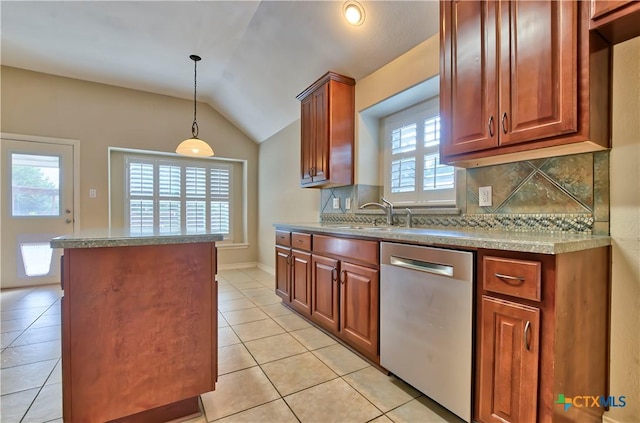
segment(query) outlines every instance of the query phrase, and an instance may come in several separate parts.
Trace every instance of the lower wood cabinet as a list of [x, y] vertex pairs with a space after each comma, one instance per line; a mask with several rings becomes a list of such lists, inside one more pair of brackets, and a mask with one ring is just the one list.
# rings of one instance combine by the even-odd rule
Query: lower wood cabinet
[[373, 359], [378, 356], [379, 346], [378, 338], [379, 330], [379, 270], [346, 262], [342, 262], [340, 274], [340, 334], [343, 339], [363, 353]]
[[312, 255], [312, 304], [311, 317], [314, 322], [332, 332], [336, 333], [340, 330], [339, 307], [339, 285], [338, 276], [340, 272], [339, 260], [318, 255]]
[[[317, 234], [285, 233], [285, 231], [276, 231], [276, 293], [283, 298], [283, 302], [346, 343], [376, 363], [379, 363], [379, 242], [371, 241], [332, 237]], [[311, 251], [305, 251], [293, 248], [297, 245], [308, 245]], [[309, 242], [303, 236], [309, 236]]]
[[607, 396], [609, 288], [609, 270], [610, 251], [608, 247], [551, 255], [478, 249], [477, 258], [478, 277], [477, 286], [476, 348], [474, 420], [485, 423], [526, 422], [601, 422], [604, 409], [600, 407], [570, 407], [565, 410], [564, 405], [554, 403], [560, 394], [568, 398], [579, 396]]
[[290, 305], [299, 312], [305, 315], [311, 315], [311, 253], [296, 250], [292, 250], [291, 255], [291, 296]]
[[482, 327], [480, 344], [482, 359], [480, 366], [479, 413], [481, 421], [498, 423], [509, 422], [536, 422], [537, 404], [540, 315], [540, 309], [485, 296], [482, 299], [482, 310], [481, 323]]
[[294, 232], [277, 231], [276, 236], [276, 286], [276, 294], [283, 298], [284, 302], [302, 314], [309, 316], [311, 313], [311, 254], [307, 251], [290, 247], [293, 245], [298, 245], [305, 250], [309, 250], [311, 246], [311, 235]]

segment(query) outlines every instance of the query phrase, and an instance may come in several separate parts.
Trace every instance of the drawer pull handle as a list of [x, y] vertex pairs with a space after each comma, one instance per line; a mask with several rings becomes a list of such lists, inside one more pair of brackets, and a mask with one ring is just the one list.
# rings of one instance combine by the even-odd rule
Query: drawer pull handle
[[494, 276], [502, 280], [506, 283], [512, 285], [520, 285], [524, 283], [526, 279], [527, 278], [507, 275], [502, 274], [498, 273], [495, 273]]
[[334, 267], [332, 270], [332, 282], [338, 281], [337, 280], [338, 276], [338, 272], [337, 268]]
[[341, 284], [345, 284], [346, 275], [346, 271], [344, 270], [343, 269], [340, 273], [340, 280]]
[[530, 321], [527, 321], [524, 328], [524, 344], [527, 351], [530, 351], [530, 347], [529, 336], [530, 328], [531, 326]]
[[507, 129], [505, 123], [505, 122], [507, 119], [507, 114], [505, 111], [502, 116], [501, 123], [504, 134], [507, 134]]
[[301, 239], [297, 239], [298, 244], [299, 243], [303, 243], [305, 241]]
[[494, 120], [493, 115], [491, 115], [488, 122], [488, 129], [490, 137], [493, 137], [494, 135], [494, 130], [493, 128], [494, 124]]

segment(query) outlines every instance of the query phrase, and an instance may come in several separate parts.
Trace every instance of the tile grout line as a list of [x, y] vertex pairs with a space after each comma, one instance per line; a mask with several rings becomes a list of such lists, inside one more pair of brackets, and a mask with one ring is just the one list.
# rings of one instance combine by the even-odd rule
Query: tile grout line
[[[300, 422], [301, 420], [290, 406], [286, 399], [278, 389], [262, 366], [262, 365], [276, 362], [309, 353], [318, 360], [333, 373], [336, 377], [293, 392], [286, 395], [286, 397], [305, 391], [336, 379], [340, 379], [356, 392], [360, 396], [377, 410], [380, 414], [369, 421], [371, 421], [386, 415], [386, 413], [380, 409], [358, 390], [347, 381], [344, 377], [360, 371], [372, 366], [365, 360], [367, 366], [362, 369], [358, 369], [341, 375], [339, 374], [319, 357], [313, 352], [321, 349], [326, 348], [332, 345], [311, 349], [304, 344], [300, 344], [307, 350], [305, 352], [299, 353], [262, 363], [259, 362], [243, 340], [238, 335], [230, 324], [229, 326], [239, 339], [241, 344], [251, 356], [257, 365], [248, 368], [258, 367], [284, 402], [295, 417]], [[293, 330], [289, 330], [277, 322], [274, 317], [267, 315], [267, 317], [280, 327], [288, 334], [297, 330], [302, 330], [307, 328], [300, 328]], [[278, 401], [276, 400], [266, 402], [232, 414], [220, 418], [220, 419], [241, 413], [248, 410], [262, 406], [271, 402]], [[281, 335], [280, 333], [259, 338], [253, 339], [245, 342], [250, 342], [259, 339], [264, 339], [275, 336]], [[226, 373], [229, 374], [248, 369], [249, 368], [235, 370], [237, 371]], [[415, 399], [411, 398], [410, 400], [398, 406], [399, 407]], [[322, 330], [311, 324], [309, 327], [314, 327], [324, 333]], [[247, 299], [252, 300], [247, 296], [239, 290]], [[302, 318], [294, 313], [292, 314], [300, 318]], [[266, 319], [255, 320], [257, 321], [268, 320]], [[343, 345], [338, 342], [335, 343], [338, 345]], [[256, 306], [261, 309], [260, 305]], [[228, 282], [232, 285], [234, 283]], [[294, 337], [296, 341], [300, 342]]]

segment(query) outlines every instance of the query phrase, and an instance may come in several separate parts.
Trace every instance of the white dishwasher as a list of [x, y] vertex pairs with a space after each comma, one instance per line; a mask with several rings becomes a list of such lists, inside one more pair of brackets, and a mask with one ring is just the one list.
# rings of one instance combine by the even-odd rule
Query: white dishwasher
[[446, 249], [381, 242], [380, 314], [380, 364], [391, 372], [466, 421], [471, 422], [472, 346], [473, 253]]

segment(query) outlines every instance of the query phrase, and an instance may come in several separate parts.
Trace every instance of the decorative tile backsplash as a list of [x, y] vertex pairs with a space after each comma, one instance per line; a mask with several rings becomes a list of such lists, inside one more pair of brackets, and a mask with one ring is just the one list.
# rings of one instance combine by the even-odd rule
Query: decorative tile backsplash
[[[609, 234], [609, 152], [597, 152], [541, 159], [469, 169], [459, 169], [457, 173], [457, 206], [462, 214], [454, 215], [430, 214], [428, 210], [417, 209], [411, 223], [416, 226], [527, 230], [583, 232], [605, 235]], [[323, 189], [321, 195], [322, 221], [343, 223], [348, 222], [373, 223], [377, 215], [358, 210], [359, 205], [372, 201], [379, 202], [382, 194], [382, 187], [366, 185], [355, 185], [336, 188]], [[492, 207], [482, 207], [478, 206], [478, 187], [492, 186]], [[399, 212], [394, 218], [395, 224], [404, 224], [406, 216]], [[333, 198], [340, 198], [340, 209], [333, 209]], [[351, 201], [351, 208], [347, 211], [343, 200], [348, 197]]]

